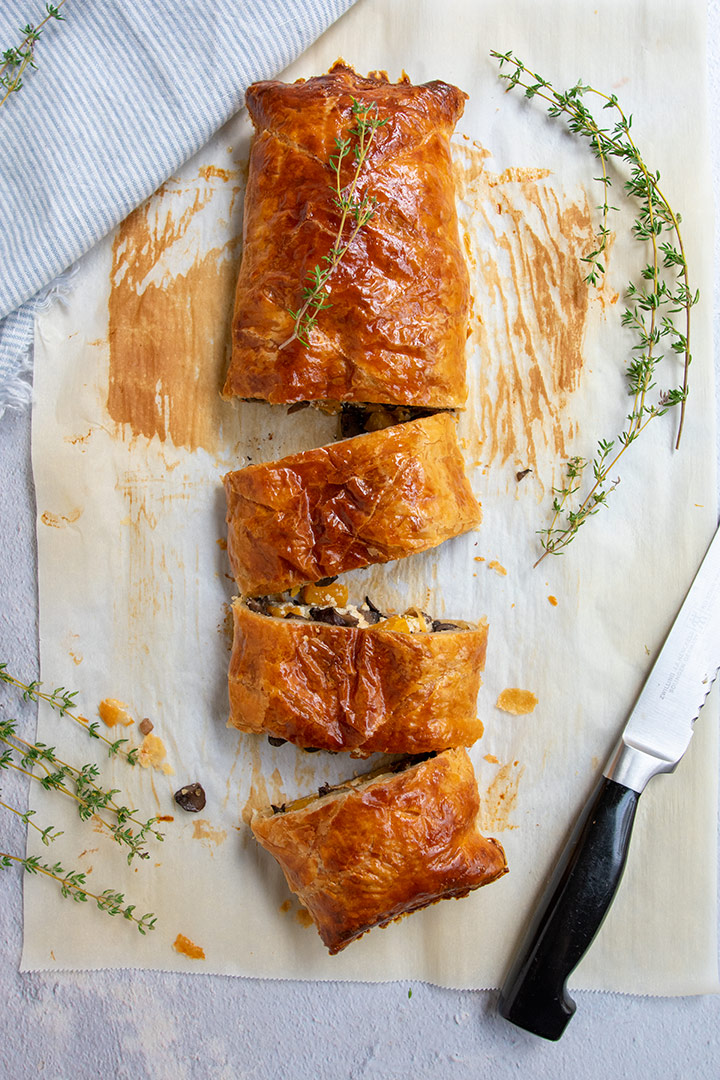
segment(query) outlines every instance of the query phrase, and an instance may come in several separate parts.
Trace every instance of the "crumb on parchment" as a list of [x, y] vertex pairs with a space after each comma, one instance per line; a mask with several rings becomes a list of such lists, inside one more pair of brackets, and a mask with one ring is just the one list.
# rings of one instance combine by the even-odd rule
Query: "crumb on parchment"
[[488, 563], [488, 569], [494, 570], [498, 575], [503, 576], [507, 576], [507, 571], [505, 567], [500, 564], [497, 560], [493, 560]]
[[118, 723], [124, 726], [129, 726], [133, 724], [134, 720], [127, 711], [127, 704], [115, 698], [107, 698], [102, 700], [98, 706], [98, 714], [105, 724], [109, 727], [115, 727]]
[[145, 768], [154, 768], [166, 775], [174, 775], [174, 769], [166, 760], [166, 749], [162, 740], [156, 735], [151, 732], [144, 737], [139, 749], [137, 760], [139, 765]]
[[182, 934], [178, 934], [173, 944], [173, 947], [175, 951], [192, 959], [206, 959], [204, 949], [193, 942], [189, 938]]
[[506, 712], [516, 715], [523, 715], [533, 712], [538, 703], [538, 699], [534, 693], [528, 690], [517, 688], [506, 688], [500, 694], [496, 703], [496, 707]]

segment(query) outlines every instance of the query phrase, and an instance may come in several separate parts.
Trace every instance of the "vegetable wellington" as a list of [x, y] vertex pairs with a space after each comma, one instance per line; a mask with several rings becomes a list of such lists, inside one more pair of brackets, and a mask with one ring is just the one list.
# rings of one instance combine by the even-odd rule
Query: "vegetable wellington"
[[277, 859], [289, 886], [309, 912], [328, 951], [334, 955], [374, 926], [384, 926], [401, 916], [447, 898], [459, 898], [507, 873], [504, 851], [498, 841], [484, 837], [478, 829], [479, 792], [472, 764], [465, 749], [452, 749], [419, 761], [408, 759], [377, 774], [361, 776], [293, 803], [254, 813], [250, 824], [257, 841]]
[[303, 452], [271, 463], [252, 465], [224, 476], [227, 505], [228, 553], [233, 574], [242, 594], [253, 596], [272, 594], [358, 568], [397, 559], [432, 548], [479, 525], [482, 514], [466, 475], [451, 413], [438, 414]]
[[[441, 80], [414, 86], [406, 76], [394, 84], [381, 72], [362, 77], [340, 61], [327, 74], [291, 84], [272, 81], [256, 83], [247, 90], [246, 104], [255, 128], [244, 208], [244, 245], [233, 319], [233, 352], [222, 395], [281, 403], [304, 401], [375, 402], [435, 408], [462, 408], [467, 397], [465, 352], [469, 305], [469, 279], [459, 239], [450, 143], [455, 124], [463, 112], [466, 94]], [[322, 290], [323, 306], [307, 335], [294, 336], [305, 289], [350, 236], [352, 240]], [[356, 163], [358, 109], [379, 122], [360, 169]], [[343, 226], [342, 199], [352, 198], [372, 214], [353, 237], [353, 214]], [[338, 166], [339, 140], [348, 144]]]
[[348, 592], [345, 586], [333, 585], [324, 590], [311, 585], [299, 598], [284, 596], [233, 602], [234, 635], [229, 671], [230, 724], [240, 730], [288, 741], [304, 748], [350, 752], [359, 757], [376, 752], [414, 754], [473, 744], [482, 734], [483, 726], [477, 715], [477, 698], [487, 646], [487, 624], [453, 623], [433, 619], [415, 608], [402, 615], [384, 614], [367, 598], [361, 606], [308, 603], [333, 589]]

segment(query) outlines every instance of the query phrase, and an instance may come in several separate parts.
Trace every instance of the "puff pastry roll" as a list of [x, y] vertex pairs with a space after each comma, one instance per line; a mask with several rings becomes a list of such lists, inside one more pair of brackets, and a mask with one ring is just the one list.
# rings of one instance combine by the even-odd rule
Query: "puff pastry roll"
[[454, 419], [449, 413], [441, 413], [304, 452], [271, 463], [252, 465], [223, 477], [227, 502], [228, 552], [232, 571], [241, 592], [246, 595], [267, 595], [367, 565], [389, 561], [429, 549], [478, 525], [482, 512], [472, 493], [457, 440]]
[[[466, 398], [466, 345], [469, 302], [468, 274], [459, 240], [449, 136], [464, 109], [465, 93], [439, 80], [414, 86], [405, 75], [397, 84], [378, 72], [363, 78], [339, 61], [328, 74], [292, 84], [271, 81], [256, 83], [247, 90], [246, 104], [255, 128], [244, 207], [244, 244], [233, 319], [233, 353], [222, 396], [287, 403], [308, 400], [382, 402], [443, 408], [462, 407]], [[330, 159], [337, 151], [335, 141], [354, 128], [353, 99], [363, 105], [376, 104], [378, 117], [387, 121], [376, 132], [358, 180], [357, 195], [377, 200], [372, 218], [360, 231], [328, 281], [330, 306], [321, 312], [306, 346], [296, 339], [283, 346], [294, 330], [292, 311], [301, 307], [303, 290], [315, 265], [320, 267], [336, 237], [340, 219]], [[343, 161], [340, 177], [342, 188], [350, 184], [355, 168], [352, 152]]]
[[479, 796], [473, 767], [465, 749], [451, 749], [393, 773], [357, 778], [326, 791], [321, 788], [317, 797], [254, 813], [250, 825], [257, 840], [279, 862], [288, 884], [311, 915], [329, 953], [334, 955], [374, 926], [384, 926], [399, 917], [446, 898], [458, 898], [508, 872], [502, 845], [481, 835], [477, 822]]
[[415, 608], [402, 615], [383, 615], [369, 600], [359, 606], [337, 606], [323, 597], [333, 588], [347, 591], [345, 585], [323, 590], [310, 586], [311, 596], [233, 602], [234, 635], [229, 670], [230, 725], [244, 732], [260, 733], [307, 748], [352, 752], [359, 757], [375, 752], [412, 754], [474, 744], [484, 730], [477, 714], [477, 697], [485, 661], [488, 629], [486, 623], [451, 623], [434, 620]]

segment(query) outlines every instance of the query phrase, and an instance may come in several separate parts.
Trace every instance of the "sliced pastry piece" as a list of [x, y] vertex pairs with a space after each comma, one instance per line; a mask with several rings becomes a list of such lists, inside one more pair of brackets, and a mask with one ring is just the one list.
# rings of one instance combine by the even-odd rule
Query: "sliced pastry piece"
[[483, 726], [477, 715], [477, 696], [485, 661], [488, 624], [439, 621], [414, 608], [401, 615], [384, 614], [368, 599], [356, 606], [347, 604], [347, 587], [336, 583], [324, 588], [309, 585], [295, 597], [287, 595], [233, 602], [234, 635], [229, 670], [230, 725], [244, 732], [259, 733], [303, 747], [331, 751], [351, 751], [357, 757], [376, 752], [414, 754], [472, 744], [482, 735]]
[[224, 476], [227, 503], [228, 553], [234, 577], [243, 595], [266, 595], [367, 565], [390, 561], [432, 548], [480, 524], [481, 510], [472, 493], [458, 444], [454, 417], [441, 413], [297, 454], [272, 463], [252, 465]]
[[[441, 80], [414, 86], [405, 75], [395, 84], [382, 72], [363, 77], [339, 61], [328, 74], [291, 84], [274, 81], [256, 83], [247, 90], [246, 105], [255, 128], [244, 207], [244, 246], [234, 308], [232, 357], [222, 395], [281, 403], [309, 400], [376, 402], [439, 408], [463, 407], [466, 399], [466, 347], [470, 284], [458, 230], [450, 139], [467, 95]], [[341, 219], [340, 196], [348, 193], [356, 170], [357, 110], [369, 108], [382, 125], [376, 130], [357, 179], [354, 196], [375, 205], [370, 220], [362, 226], [326, 284], [327, 303], [303, 339], [293, 336], [295, 318], [314, 267], [325, 270], [328, 253], [336, 242]], [[337, 139], [349, 141], [337, 177], [331, 164], [338, 154]], [[340, 241], [347, 241], [354, 226], [351, 212]]]
[[332, 788], [321, 788], [317, 795], [253, 814], [250, 826], [257, 840], [279, 862], [289, 886], [309, 912], [329, 953], [335, 954], [370, 929], [446, 898], [458, 898], [508, 872], [504, 852], [498, 841], [484, 837], [478, 827], [479, 794], [472, 764], [465, 749], [451, 749], [423, 760], [409, 759], [392, 770], [361, 776]]

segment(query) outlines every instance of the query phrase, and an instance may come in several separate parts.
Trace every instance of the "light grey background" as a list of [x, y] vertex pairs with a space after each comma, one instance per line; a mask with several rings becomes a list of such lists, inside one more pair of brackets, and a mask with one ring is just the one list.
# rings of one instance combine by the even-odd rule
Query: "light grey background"
[[[520, 1076], [558, 1080], [630, 1075], [636, 1080], [690, 1080], [720, 1077], [720, 997], [653, 999], [601, 993], [576, 993], [578, 1011], [559, 1044], [547, 1043], [509, 1025], [496, 1015], [496, 992], [456, 992], [416, 983], [367, 984], [290, 982], [128, 971], [85, 973], [18, 974], [22, 937], [22, 876], [14, 869], [0, 876], [0, 990], [1, 1012], [0, 1078], [19, 1080], [32, 1076], [86, 1080], [98, 1077], [234, 1080], [247, 1077], [262, 1080], [462, 1080], [492, 1075], [494, 1080]], [[34, 498], [30, 464], [30, 416], [7, 413], [0, 423], [0, 657], [27, 679], [37, 675], [37, 605]], [[720, 0], [708, 0], [708, 25], [712, 155], [716, 217], [720, 210]], [[717, 371], [720, 352], [720, 243], [715, 229], [714, 341]], [[4, 813], [0, 845], [19, 852], [24, 844], [24, 827]], [[25, 786], [15, 775], [1, 774], [2, 799], [25, 806]], [[32, 730], [33, 706], [17, 706], [12, 712]]]

